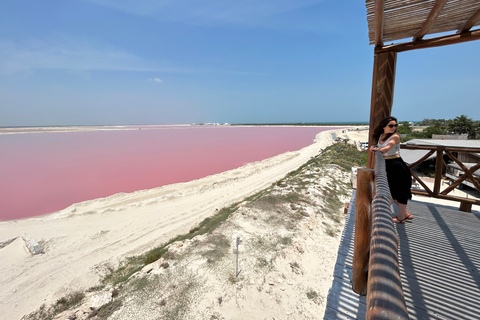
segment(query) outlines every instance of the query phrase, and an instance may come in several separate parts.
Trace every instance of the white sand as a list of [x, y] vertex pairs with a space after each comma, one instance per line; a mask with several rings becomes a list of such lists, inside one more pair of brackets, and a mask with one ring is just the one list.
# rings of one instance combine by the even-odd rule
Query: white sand
[[[153, 189], [126, 194], [117, 194], [107, 198], [98, 199], [73, 205], [61, 211], [45, 216], [14, 221], [0, 222], [0, 241], [20, 237], [14, 241], [0, 249], [0, 313], [2, 319], [20, 319], [23, 315], [33, 311], [44, 303], [48, 305], [73, 290], [83, 290], [97, 285], [106, 264], [115, 265], [124, 257], [138, 254], [162, 244], [177, 235], [182, 234], [219, 209], [242, 200], [275, 182], [307, 161], [321, 150], [332, 143], [332, 131], [319, 133], [315, 143], [296, 152], [290, 152], [259, 162], [246, 165], [240, 168], [186, 183], [175, 184]], [[28, 254], [20, 236], [25, 234], [39, 242], [44, 248], [45, 254], [33, 255]], [[356, 141], [365, 140], [366, 131], [358, 132], [350, 131], [349, 138]], [[342, 137], [342, 130], [335, 130], [337, 137]], [[332, 254], [327, 254], [324, 259], [332, 259]], [[331, 248], [335, 258], [337, 248]]]

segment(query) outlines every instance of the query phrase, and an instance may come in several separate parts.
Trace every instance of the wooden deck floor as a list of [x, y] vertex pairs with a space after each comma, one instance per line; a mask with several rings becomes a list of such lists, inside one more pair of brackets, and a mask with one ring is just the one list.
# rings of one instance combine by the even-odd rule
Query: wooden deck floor
[[[410, 201], [408, 207], [414, 215], [414, 219], [402, 225], [396, 225], [399, 238], [399, 254], [402, 283], [410, 319], [480, 319], [480, 216], [479, 212], [467, 213], [449, 207], [416, 201]], [[334, 280], [327, 299], [327, 306], [324, 319], [365, 319], [366, 308], [365, 297], [360, 297], [351, 290], [354, 225], [355, 208], [354, 203], [355, 193], [354, 193], [347, 218], [337, 259], [334, 276]]]

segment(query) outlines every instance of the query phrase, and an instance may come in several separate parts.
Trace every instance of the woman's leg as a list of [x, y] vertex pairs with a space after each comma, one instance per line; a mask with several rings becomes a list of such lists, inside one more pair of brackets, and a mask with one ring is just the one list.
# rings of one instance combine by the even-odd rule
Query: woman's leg
[[399, 203], [397, 200], [393, 200], [395, 204], [399, 207], [399, 214], [397, 215], [397, 219], [400, 221], [407, 219], [413, 219], [413, 217], [412, 215], [407, 208], [407, 206], [408, 205]]
[[399, 212], [397, 216], [397, 219], [400, 221], [404, 220], [406, 217], [406, 205], [404, 204], [398, 203], [395, 199], [394, 202], [398, 207], [399, 208]]

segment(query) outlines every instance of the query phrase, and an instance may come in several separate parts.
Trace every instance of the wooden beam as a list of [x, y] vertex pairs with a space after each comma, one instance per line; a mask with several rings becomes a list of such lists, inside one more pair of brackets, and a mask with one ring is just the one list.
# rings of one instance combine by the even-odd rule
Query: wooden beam
[[413, 50], [437, 47], [461, 43], [478, 40], [480, 40], [480, 29], [476, 30], [470, 31], [459, 34], [449, 35], [432, 38], [428, 39], [396, 44], [380, 47], [375, 47], [375, 54], [385, 53], [390, 52], [401, 52]]
[[444, 5], [446, 4], [447, 0], [437, 0], [434, 5], [427, 18], [420, 29], [413, 38], [414, 42], [422, 39], [428, 32], [434, 24], [439, 15], [443, 9]]
[[371, 213], [371, 205], [373, 197], [374, 179], [375, 174], [374, 170], [363, 168], [358, 168], [357, 173], [357, 188], [355, 210], [356, 208], [355, 217], [354, 252], [352, 266], [352, 288], [355, 293], [362, 295], [366, 295], [367, 291], [368, 265], [369, 257]]
[[433, 197], [434, 195], [433, 191], [431, 191], [429, 187], [425, 184], [421, 178], [416, 175], [412, 170], [411, 173], [411, 174], [414, 179], [421, 184], [425, 191], [428, 195]]
[[478, 9], [467, 21], [457, 32], [457, 34], [460, 34], [468, 31], [480, 21], [480, 9]]
[[376, 47], [383, 47], [383, 36], [384, 14], [384, 0], [376, 0], [375, 3], [375, 14], [374, 18], [375, 22], [375, 38], [374, 43]]
[[421, 158], [415, 162], [407, 166], [411, 169], [412, 169], [416, 167], [416, 166], [420, 164], [433, 154], [435, 151], [436, 150], [431, 150]]
[[[394, 89], [396, 66], [396, 59], [397, 55], [394, 51], [393, 52], [377, 54], [374, 57], [374, 66], [372, 84], [372, 90], [370, 116], [369, 133], [369, 147], [373, 142], [373, 137], [372, 135], [375, 127], [382, 119], [390, 115], [392, 110]], [[375, 163], [374, 159], [375, 157], [372, 152], [368, 152], [367, 167], [369, 168], [373, 168]]]

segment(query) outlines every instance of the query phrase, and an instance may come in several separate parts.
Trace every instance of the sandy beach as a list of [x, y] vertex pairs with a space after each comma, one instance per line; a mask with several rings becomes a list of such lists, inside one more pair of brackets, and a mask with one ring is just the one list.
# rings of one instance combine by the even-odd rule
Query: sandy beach
[[[342, 130], [321, 132], [313, 144], [298, 151], [285, 153], [259, 162], [249, 164], [237, 169], [193, 181], [125, 194], [120, 194], [75, 204], [61, 211], [39, 217], [12, 221], [0, 222], [0, 271], [2, 275], [0, 282], [0, 314], [2, 319], [18, 319], [43, 305], [49, 305], [72, 291], [83, 290], [96, 286], [107, 268], [115, 266], [126, 257], [135, 255], [158, 246], [179, 234], [188, 233], [191, 228], [220, 209], [243, 200], [282, 178], [289, 172], [296, 169], [333, 142], [332, 131], [338, 138], [347, 137], [352, 141], [366, 140], [367, 132]], [[320, 232], [316, 234], [313, 243], [318, 247], [308, 258], [304, 268], [314, 274], [316, 266], [322, 266], [332, 274], [338, 245], [338, 235], [332, 238]], [[44, 253], [31, 255], [24, 244], [29, 241], [39, 244]], [[315, 281], [315, 278], [297, 277], [297, 281]], [[267, 315], [274, 310], [267, 306], [262, 310]], [[311, 314], [318, 312], [318, 304], [313, 304]], [[320, 289], [328, 292], [329, 280]], [[304, 238], [313, 237], [306, 232]], [[231, 315], [229, 319], [242, 317]], [[328, 280], [330, 275], [323, 275]], [[281, 279], [287, 283], [291, 280]], [[298, 255], [298, 251], [291, 254]]]

